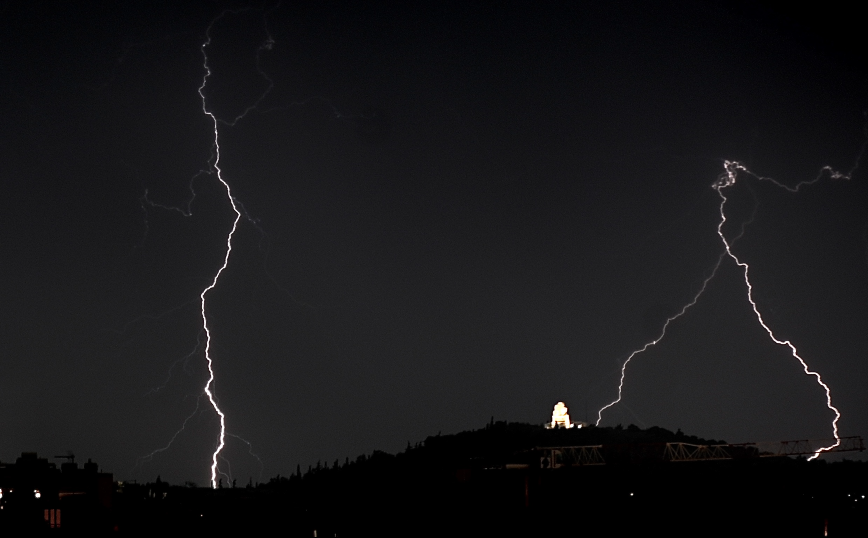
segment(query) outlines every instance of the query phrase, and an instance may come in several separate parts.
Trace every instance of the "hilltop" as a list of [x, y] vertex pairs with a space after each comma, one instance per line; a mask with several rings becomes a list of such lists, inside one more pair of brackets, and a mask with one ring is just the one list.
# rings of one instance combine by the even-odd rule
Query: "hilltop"
[[[147, 485], [127, 489], [121, 527], [158, 530], [168, 525], [191, 530], [266, 531], [278, 523], [282, 533], [295, 536], [397, 536], [543, 536], [577, 532], [592, 535], [630, 535], [665, 529], [667, 536], [792, 534], [821, 535], [827, 523], [840, 532], [864, 529], [865, 507], [844, 494], [868, 494], [868, 466], [862, 463], [807, 462], [804, 458], [744, 458], [739, 460], [678, 463], [661, 460], [656, 449], [666, 443], [715, 444], [724, 443], [659, 428], [618, 427], [547, 430], [541, 426], [518, 423], [493, 422], [480, 429], [453, 434], [430, 436], [395, 455], [380, 451], [297, 470], [289, 476], [277, 476], [255, 487], [211, 489]], [[547, 467], [540, 456], [543, 447], [589, 446], [600, 445], [617, 459], [605, 465]]]

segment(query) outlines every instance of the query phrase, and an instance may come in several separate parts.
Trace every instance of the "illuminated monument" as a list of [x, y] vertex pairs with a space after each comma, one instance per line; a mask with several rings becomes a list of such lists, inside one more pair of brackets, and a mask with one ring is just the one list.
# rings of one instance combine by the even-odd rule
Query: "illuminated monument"
[[[558, 402], [554, 407], [552, 414], [552, 418], [551, 422], [545, 425], [547, 429], [561, 428], [572, 429], [576, 424], [571, 423], [567, 408], [564, 402]], [[579, 427], [582, 426], [580, 422]]]

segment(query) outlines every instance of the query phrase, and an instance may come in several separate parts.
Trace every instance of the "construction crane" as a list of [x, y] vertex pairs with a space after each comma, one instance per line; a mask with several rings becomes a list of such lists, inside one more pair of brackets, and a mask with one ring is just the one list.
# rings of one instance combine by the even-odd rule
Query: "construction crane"
[[[812, 455], [816, 453], [818, 447], [828, 446], [836, 440], [827, 439], [708, 445], [702, 445], [679, 442], [659, 443], [642, 443], [622, 445], [567, 446], [559, 447], [538, 447], [532, 450], [540, 457], [540, 466], [545, 469], [551, 469], [592, 465], [606, 465], [608, 457], [618, 461], [644, 460], [648, 459], [673, 462], [704, 461]], [[861, 436], [840, 437], [837, 447], [822, 451], [823, 454], [866, 450], [864, 441]], [[509, 465], [508, 468], [526, 468], [528, 465]]]
[[67, 455], [55, 455], [54, 458], [57, 459], [65, 459], [69, 461], [71, 463], [75, 463], [75, 455], [71, 452], [73, 451], [67, 451]]

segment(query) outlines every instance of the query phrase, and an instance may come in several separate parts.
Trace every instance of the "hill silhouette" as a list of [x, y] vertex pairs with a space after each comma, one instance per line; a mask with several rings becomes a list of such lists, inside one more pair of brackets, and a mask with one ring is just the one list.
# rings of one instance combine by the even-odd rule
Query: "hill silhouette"
[[[860, 462], [827, 463], [796, 458], [747, 458], [726, 461], [668, 462], [657, 456], [665, 443], [716, 444], [724, 443], [657, 428], [625, 427], [548, 430], [536, 425], [493, 421], [483, 428], [449, 435], [430, 436], [395, 455], [380, 451], [331, 463], [321, 463], [288, 476], [277, 476], [256, 487], [211, 489], [170, 486], [164, 483], [126, 487], [120, 529], [157, 530], [168, 527], [201, 532], [274, 532], [289, 536], [412, 536], [525, 536], [594, 535], [627, 536], [664, 531], [666, 536], [725, 536], [738, 535], [843, 536], [864, 534], [868, 503], [859, 497], [868, 493], [868, 466]], [[602, 445], [608, 464], [546, 469], [539, 447]]]

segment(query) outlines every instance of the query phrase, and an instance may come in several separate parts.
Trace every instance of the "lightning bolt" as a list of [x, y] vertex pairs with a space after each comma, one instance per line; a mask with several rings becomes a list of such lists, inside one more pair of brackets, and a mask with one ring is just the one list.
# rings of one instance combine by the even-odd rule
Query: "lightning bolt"
[[663, 325], [660, 335], [655, 339], [646, 343], [640, 348], [633, 351], [624, 362], [621, 368], [620, 378], [617, 398], [603, 407], [598, 412], [598, 417], [595, 425], [599, 426], [602, 419], [602, 412], [611, 407], [617, 404], [621, 401], [627, 366], [633, 358], [659, 343], [665, 337], [667, 329], [672, 322], [681, 317], [693, 306], [697, 303], [699, 299], [707, 287], [707, 285], [715, 276], [719, 268], [724, 257], [722, 253], [718, 258], [717, 262], [709, 275], [704, 280], [699, 290], [689, 302], [683, 306], [681, 310], [676, 314], [668, 318]]
[[753, 288], [749, 276], [749, 265], [738, 258], [732, 250], [734, 243], [744, 234], [746, 226], [752, 222], [756, 211], [756, 205], [750, 219], [742, 223], [739, 234], [728, 241], [722, 230], [728, 219], [724, 210], [728, 200], [723, 190], [735, 185], [739, 172], [760, 181], [768, 181], [778, 187], [797, 194], [802, 187], [812, 185], [827, 177], [833, 180], [850, 180], [868, 146], [867, 138], [851, 170], [845, 174], [827, 166], [822, 167], [815, 178], [802, 181], [794, 186], [789, 186], [779, 182], [772, 178], [755, 174], [736, 161], [724, 161], [724, 171], [712, 186], [721, 198], [719, 209], [720, 219], [716, 231], [722, 242], [724, 249], [713, 269], [691, 301], [684, 305], [680, 311], [666, 320], [659, 336], [631, 353], [622, 365], [617, 398], [599, 410], [596, 425], [601, 424], [602, 412], [621, 401], [627, 366], [633, 358], [659, 343], [663, 339], [670, 324], [685, 314], [699, 299], [704, 292], [708, 284], [715, 276], [724, 258], [728, 256], [742, 269], [747, 290], [747, 298], [759, 323], [774, 343], [789, 348], [792, 355], [800, 364], [806, 375], [813, 377], [825, 392], [827, 408], [834, 413], [835, 417], [832, 422], [832, 426], [835, 443], [829, 446], [819, 448], [808, 460], [813, 460], [822, 453], [833, 449], [841, 444], [838, 428], [841, 412], [832, 404], [831, 391], [818, 372], [811, 370], [805, 360], [800, 356], [796, 347], [791, 341], [778, 339], [762, 317], [753, 295]]
[[248, 446], [248, 454], [257, 460], [260, 468], [258, 480], [260, 483], [262, 480], [262, 475], [264, 470], [264, 466], [260, 456], [253, 452], [253, 446], [250, 442], [243, 438], [235, 434], [227, 433], [227, 436], [232, 437], [241, 441]]
[[[233, 249], [233, 239], [242, 218], [248, 221], [264, 236], [258, 220], [250, 215], [240, 201], [236, 199], [221, 167], [220, 126], [232, 127], [253, 112], [260, 112], [259, 107], [275, 85], [262, 66], [262, 53], [273, 49], [275, 42], [269, 30], [267, 21], [269, 13], [280, 7], [279, 1], [275, 6], [262, 12], [265, 38], [259, 46], [255, 56], [256, 70], [266, 83], [265, 88], [254, 101], [231, 119], [220, 118], [209, 106], [205, 93], [208, 82], [212, 74], [207, 51], [212, 42], [212, 31], [216, 23], [228, 15], [237, 15], [251, 8], [224, 10], [211, 21], [205, 30], [205, 38], [200, 47], [204, 74], [198, 89], [202, 113], [209, 118], [212, 128], [211, 154], [207, 162], [207, 169], [199, 170], [190, 180], [188, 188], [191, 196], [183, 207], [163, 204], [150, 200], [147, 189], [138, 201], [145, 215], [145, 238], [148, 232], [148, 207], [177, 212], [185, 217], [192, 217], [192, 205], [196, 197], [195, 182], [199, 177], [205, 175], [216, 178], [221, 185], [235, 215], [229, 232], [226, 238], [226, 245], [222, 263], [207, 286], [199, 294], [200, 314], [204, 339], [204, 354], [208, 372], [208, 378], [197, 400], [197, 410], [186, 418], [167, 445], [140, 459], [147, 462], [155, 455], [168, 449], [185, 428], [190, 419], [198, 412], [199, 398], [204, 395], [219, 419], [219, 434], [210, 464], [210, 481], [212, 488], [218, 488], [218, 476], [231, 477], [231, 467], [229, 462], [221, 453], [226, 446], [227, 436], [234, 437], [248, 445], [248, 453], [260, 463], [260, 480], [263, 466], [261, 459], [253, 451], [252, 443], [226, 431], [226, 413], [220, 407], [214, 388], [216, 378], [214, 358], [212, 354], [213, 335], [207, 316], [207, 300], [212, 290], [216, 288], [221, 276], [228, 266]], [[221, 471], [217, 463], [223, 460], [230, 474]], [[171, 367], [165, 383], [153, 391], [159, 391], [171, 378]], [[307, 102], [292, 103], [288, 106], [300, 106]], [[198, 342], [194, 354], [200, 347], [203, 342]]]
[[[603, 407], [598, 412], [598, 417], [595, 425], [599, 426], [602, 419], [602, 412], [611, 407], [621, 402], [627, 367], [631, 360], [638, 355], [657, 345], [665, 336], [668, 328], [671, 323], [684, 315], [690, 308], [694, 306], [705, 291], [709, 282], [714, 278], [724, 258], [726, 253], [722, 252], [719, 256], [717, 261], [711, 272], [703, 281], [698, 291], [689, 302], [685, 304], [679, 312], [672, 316], [667, 318], [663, 325], [660, 335], [655, 339], [646, 343], [640, 348], [633, 351], [622, 364], [617, 398]], [[739, 234], [733, 239], [733, 243], [742, 237], [745, 233], [746, 227], [752, 223], [756, 215], [756, 205], [751, 217], [742, 223], [740, 229]]]
[[811, 370], [805, 360], [800, 356], [796, 347], [791, 341], [778, 339], [763, 318], [753, 297], [753, 287], [749, 278], [749, 265], [741, 260], [733, 253], [731, 244], [726, 238], [722, 230], [727, 220], [725, 212], [725, 207], [727, 200], [724, 190], [735, 185], [739, 172], [743, 172], [749, 177], [753, 177], [762, 181], [770, 181], [775, 185], [795, 194], [801, 187], [814, 184], [827, 175], [832, 179], [850, 179], [852, 172], [845, 174], [834, 170], [828, 166], [824, 166], [814, 179], [803, 181], [792, 187], [780, 183], [774, 179], [754, 174], [738, 162], [725, 161], [724, 166], [725, 171], [713, 186], [721, 199], [719, 210], [721, 219], [717, 227], [717, 233], [723, 243], [726, 253], [743, 271], [747, 292], [747, 298], [759, 323], [772, 341], [779, 345], [788, 347], [792, 355], [800, 364], [805, 374], [814, 377], [816, 381], [825, 391], [827, 408], [835, 414], [832, 424], [833, 434], [836, 442], [829, 446], [820, 448], [808, 459], [812, 460], [818, 457], [821, 453], [832, 449], [840, 445], [840, 439], [838, 429], [838, 422], [841, 417], [841, 413], [832, 403], [830, 387], [823, 381], [819, 373]]
[[167, 387], [172, 378], [172, 372], [177, 364], [183, 361], [183, 368], [186, 372], [189, 359], [196, 355], [200, 348], [202, 343], [199, 337], [197, 337], [197, 343], [194, 349], [186, 355], [174, 361], [169, 368], [166, 379], [162, 384], [149, 390], [145, 395], [146, 396], [156, 393]]
[[[225, 12], [213, 20], [206, 31], [206, 38], [200, 48], [203, 56], [203, 67], [205, 71], [198, 93], [201, 99], [203, 113], [210, 118], [213, 126], [213, 145], [214, 157], [210, 167], [216, 172], [217, 178], [224, 188], [228, 199], [235, 215], [231, 229], [226, 240], [226, 250], [222, 264], [214, 276], [211, 284], [204, 288], [200, 294], [202, 323], [205, 334], [205, 348], [204, 352], [209, 374], [204, 390], [212, 407], [219, 417], [220, 427], [217, 447], [212, 455], [211, 474], [211, 488], [217, 488], [218, 458], [225, 445], [226, 425], [226, 417], [217, 402], [212, 387], [215, 379], [214, 362], [211, 354], [212, 336], [206, 313], [206, 297], [216, 286], [221, 275], [228, 265], [232, 249], [232, 239], [237, 229], [242, 215], [236, 204], [229, 185], [223, 176], [223, 172], [220, 167], [221, 149], [219, 143], [218, 117], [207, 108], [207, 102], [204, 92], [208, 79], [211, 75], [206, 49], [211, 43], [210, 33], [214, 23], [227, 13]], [[233, 121], [237, 122], [241, 118], [237, 118]]]
[[[273, 81], [262, 68], [261, 52], [272, 50], [275, 42], [268, 29], [267, 18], [269, 12], [279, 7], [279, 3], [270, 10], [263, 12], [263, 27], [266, 37], [256, 52], [256, 69], [268, 84], [256, 100], [230, 121], [220, 120], [215, 113], [208, 109], [207, 100], [204, 93], [208, 80], [212, 73], [209, 64], [207, 49], [211, 42], [211, 31], [215, 23], [229, 13], [237, 14], [245, 10], [226, 10], [212, 20], [205, 32], [205, 39], [200, 48], [203, 58], [203, 68], [205, 73], [198, 91], [202, 105], [202, 112], [210, 118], [213, 126], [213, 161], [210, 166], [214, 171], [218, 180], [222, 185], [235, 215], [231, 229], [226, 240], [226, 250], [222, 264], [216, 273], [210, 285], [204, 288], [200, 294], [202, 323], [205, 334], [205, 354], [209, 375], [204, 390], [212, 407], [219, 418], [220, 428], [217, 446], [212, 455], [211, 474], [211, 488], [217, 488], [217, 474], [224, 474], [218, 471], [218, 458], [223, 459], [220, 454], [226, 445], [226, 416], [218, 404], [213, 391], [213, 386], [215, 379], [214, 362], [211, 353], [212, 336], [206, 313], [206, 297], [216, 287], [220, 277], [228, 265], [232, 250], [232, 240], [242, 216], [242, 211], [247, 215], [242, 205], [233, 196], [230, 186], [223, 176], [223, 171], [220, 167], [221, 150], [219, 142], [219, 123], [230, 127], [235, 125], [258, 107], [273, 88]], [[246, 217], [256, 226], [256, 220]]]
[[146, 455], [139, 458], [133, 469], [134, 469], [143, 463], [150, 462], [154, 457], [156, 455], [169, 449], [177, 438], [185, 429], [187, 424], [199, 411], [199, 405], [201, 398], [201, 394], [200, 397], [196, 399], [196, 405], [194, 411], [186, 417], [181, 426], [174, 434], [166, 445], [153, 451]]

